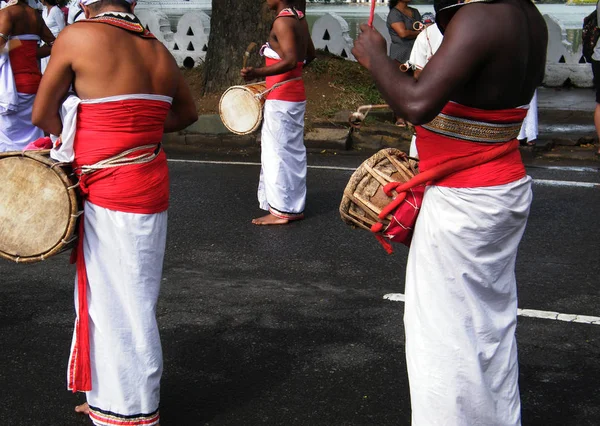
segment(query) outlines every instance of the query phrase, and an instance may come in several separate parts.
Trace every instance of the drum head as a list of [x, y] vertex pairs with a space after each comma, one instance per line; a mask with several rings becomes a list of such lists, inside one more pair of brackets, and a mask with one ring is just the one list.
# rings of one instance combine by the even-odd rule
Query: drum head
[[16, 258], [38, 256], [48, 252], [62, 240], [71, 218], [71, 201], [65, 184], [57, 173], [61, 169], [52, 169], [45, 164], [30, 158], [19, 156], [0, 158], [0, 233], [0, 251]]
[[220, 101], [219, 110], [220, 116], [224, 125], [232, 132], [241, 135], [249, 134], [256, 130], [259, 126], [262, 120], [263, 100], [255, 96], [263, 90], [265, 86], [261, 84], [255, 87], [251, 86], [235, 86], [228, 89], [223, 95]]

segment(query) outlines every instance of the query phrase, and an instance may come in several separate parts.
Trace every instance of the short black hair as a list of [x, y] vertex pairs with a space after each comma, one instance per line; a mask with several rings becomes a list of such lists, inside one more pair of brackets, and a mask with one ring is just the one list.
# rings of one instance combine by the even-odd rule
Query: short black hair
[[93, 13], [98, 13], [103, 7], [108, 5], [119, 6], [126, 9], [129, 9], [131, 5], [130, 3], [124, 0], [100, 0], [99, 2], [93, 3], [88, 6]]
[[399, 0], [389, 0], [388, 5], [390, 10], [396, 7], [396, 6], [399, 2]]

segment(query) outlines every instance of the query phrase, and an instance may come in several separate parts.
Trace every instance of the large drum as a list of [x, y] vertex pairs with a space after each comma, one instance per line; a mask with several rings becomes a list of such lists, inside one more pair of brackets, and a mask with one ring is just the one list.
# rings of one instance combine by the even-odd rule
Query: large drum
[[384, 220], [379, 218], [380, 214], [394, 199], [384, 193], [383, 187], [391, 182], [407, 182], [414, 176], [418, 174], [418, 162], [410, 158], [403, 152], [397, 149], [389, 148], [380, 151], [362, 163], [351, 177], [345, 189], [339, 210], [342, 220], [350, 225], [369, 230], [377, 223], [383, 223], [386, 228], [392, 219], [392, 215], [388, 215]]
[[0, 152], [0, 257], [22, 263], [30, 263], [44, 260], [48, 257], [59, 253], [73, 246], [76, 239], [76, 224], [80, 211], [76, 192], [77, 180], [71, 173], [67, 165], [56, 162], [49, 158], [49, 151]]
[[242, 86], [233, 86], [226, 90], [220, 99], [219, 108], [220, 117], [224, 125], [232, 132], [239, 135], [244, 135], [249, 134], [257, 130], [262, 121], [263, 115], [263, 108], [265, 100], [263, 95], [266, 90], [266, 86], [265, 82], [261, 82]]

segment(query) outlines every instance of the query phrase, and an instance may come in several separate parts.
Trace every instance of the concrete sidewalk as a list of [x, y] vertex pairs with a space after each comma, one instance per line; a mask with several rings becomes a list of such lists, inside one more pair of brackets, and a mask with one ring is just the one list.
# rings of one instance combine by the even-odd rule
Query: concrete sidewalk
[[[598, 144], [593, 118], [595, 106], [595, 93], [593, 89], [566, 88], [539, 88], [538, 93], [538, 110], [539, 134], [535, 147], [522, 147], [524, 158], [533, 159], [598, 161], [594, 144]], [[317, 120], [307, 125], [305, 143], [309, 151], [333, 150], [339, 153], [363, 153], [389, 147], [408, 150], [412, 131], [394, 126], [391, 120], [391, 111], [372, 112], [359, 131], [351, 131], [348, 122], [350, 111], [341, 111], [332, 118]], [[176, 134], [165, 135], [165, 144], [177, 149], [234, 150], [251, 150], [260, 148], [260, 132], [243, 136], [234, 135], [225, 128], [218, 115], [202, 115], [196, 123], [185, 130]]]

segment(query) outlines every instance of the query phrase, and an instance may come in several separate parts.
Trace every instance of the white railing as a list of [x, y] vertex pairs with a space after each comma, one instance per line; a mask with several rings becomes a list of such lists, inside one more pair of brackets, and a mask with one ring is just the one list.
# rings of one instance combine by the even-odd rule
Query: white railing
[[[162, 10], [164, 5], [170, 3], [182, 3], [177, 0], [160, 0], [161, 8], [145, 7], [136, 11], [142, 21], [171, 51], [180, 66], [193, 67], [204, 61], [206, 54], [210, 29], [210, 18], [205, 12], [198, 10], [186, 12], [178, 19], [176, 32], [172, 31], [169, 18]], [[549, 30], [549, 43], [547, 53], [547, 63], [544, 84], [551, 87], [560, 86], [569, 83], [578, 87], [592, 87], [591, 66], [583, 61], [580, 42], [576, 47], [568, 39], [566, 30], [559, 20], [550, 15], [544, 15]], [[348, 23], [336, 13], [327, 13], [316, 20], [312, 27], [312, 38], [316, 47], [351, 60], [355, 60], [351, 53], [354, 41], [350, 38]], [[377, 14], [373, 25], [385, 36], [389, 46], [390, 40], [385, 22], [386, 14]], [[192, 0], [193, 3], [200, 3], [205, 0]], [[147, 1], [145, 6], [152, 2]]]

